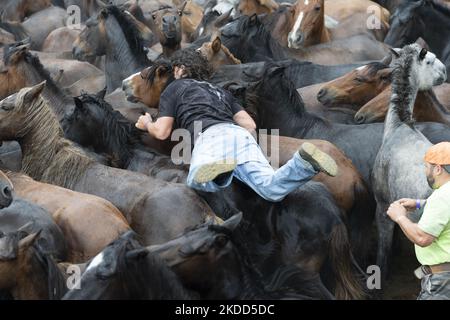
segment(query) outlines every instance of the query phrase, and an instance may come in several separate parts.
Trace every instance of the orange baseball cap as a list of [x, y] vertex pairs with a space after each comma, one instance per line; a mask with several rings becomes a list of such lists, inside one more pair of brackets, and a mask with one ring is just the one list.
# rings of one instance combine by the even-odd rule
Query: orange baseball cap
[[429, 163], [431, 164], [440, 165], [450, 165], [450, 142], [441, 142], [429, 148], [425, 156], [424, 160]]

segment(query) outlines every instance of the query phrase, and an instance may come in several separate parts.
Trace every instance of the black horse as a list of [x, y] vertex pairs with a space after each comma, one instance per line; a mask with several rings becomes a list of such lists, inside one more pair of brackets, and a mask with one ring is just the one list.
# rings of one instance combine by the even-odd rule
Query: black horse
[[[426, 0], [410, 1], [404, 0], [397, 8], [390, 20], [390, 28], [384, 42], [394, 47], [400, 48], [406, 45], [414, 42], [420, 37], [425, 40], [430, 49], [447, 67], [447, 73], [450, 73], [450, 7], [437, 0]], [[450, 82], [448, 78], [446, 82]]]
[[269, 277], [266, 271], [262, 271], [259, 262], [269, 256], [272, 248], [276, 247], [274, 240], [261, 247], [252, 245], [252, 241], [259, 241], [257, 234], [252, 232], [252, 226], [242, 221], [242, 212], [230, 218], [221, 225], [205, 224], [195, 227], [179, 237], [165, 244], [150, 246], [146, 250], [159, 255], [167, 262], [180, 278], [186, 287], [199, 293], [202, 298], [213, 299], [330, 299], [334, 298], [323, 286], [318, 276], [294, 266], [283, 265], [279, 258], [271, 260], [272, 268]]
[[145, 250], [137, 239], [135, 232], [129, 231], [109, 245], [98, 255], [90, 261], [80, 280], [80, 289], [74, 289], [67, 292], [62, 299], [67, 300], [121, 300], [125, 299], [142, 300], [185, 300], [195, 297], [184, 288], [177, 277], [161, 259]]
[[62, 126], [67, 138], [87, 148], [92, 148], [97, 154], [106, 154], [112, 166], [123, 169], [138, 172], [167, 181], [174, 182], [185, 182], [187, 175], [187, 167], [175, 165], [169, 157], [160, 154], [141, 144], [141, 132], [127, 119], [119, 112], [114, 110], [111, 105], [104, 101], [101, 93], [96, 95], [90, 94], [84, 94], [78, 97], [74, 98], [75, 104], [75, 111], [70, 115], [66, 115], [62, 122]]
[[248, 245], [248, 252], [257, 256], [254, 262], [266, 277], [270, 277], [278, 266], [295, 266], [316, 276], [316, 285], [320, 287], [322, 279], [329, 291], [335, 292], [337, 299], [354, 298], [361, 298], [364, 294], [361, 288], [359, 271], [351, 253], [351, 248], [347, 229], [342, 219], [341, 211], [336, 205], [331, 195], [322, 183], [310, 182], [288, 195], [282, 202], [273, 203], [265, 201], [247, 186], [239, 181], [235, 181], [230, 188], [223, 190], [221, 197], [211, 197], [207, 193], [204, 197], [210, 206], [224, 213], [224, 218], [228, 218], [237, 213], [236, 207], [243, 212], [245, 223], [248, 227], [243, 233], [242, 244]]

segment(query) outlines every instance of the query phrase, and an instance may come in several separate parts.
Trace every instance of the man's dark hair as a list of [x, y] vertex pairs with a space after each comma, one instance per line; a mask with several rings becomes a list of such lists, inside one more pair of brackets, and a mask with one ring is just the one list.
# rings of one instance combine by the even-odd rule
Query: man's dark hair
[[207, 59], [197, 50], [188, 48], [175, 52], [174, 55], [170, 59], [172, 66], [176, 66], [179, 67], [183, 65], [185, 66], [187, 73], [187, 77], [197, 80], [207, 80], [211, 77], [212, 73], [212, 69]]

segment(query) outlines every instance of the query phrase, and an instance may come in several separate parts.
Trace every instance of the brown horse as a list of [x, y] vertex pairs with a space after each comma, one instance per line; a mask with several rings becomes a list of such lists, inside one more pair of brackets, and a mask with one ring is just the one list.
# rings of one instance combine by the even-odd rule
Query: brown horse
[[82, 263], [92, 258], [111, 242], [115, 240], [119, 235], [131, 229], [120, 211], [108, 201], [92, 195], [85, 194], [48, 184], [35, 181], [31, 178], [25, 175], [17, 173], [9, 172], [8, 176], [14, 184], [17, 195], [22, 198], [38, 205], [45, 209], [52, 215], [53, 219], [61, 229], [65, 236], [68, 250], [67, 261], [74, 263]]
[[239, 13], [243, 15], [247, 15], [250, 16], [254, 14], [260, 15], [261, 14], [269, 14], [275, 11], [279, 8], [279, 4], [276, 1], [272, 0], [242, 0], [239, 2], [238, 9]]
[[[382, 12], [381, 7], [370, 1], [364, 0], [356, 1], [360, 3], [351, 5], [346, 1], [304, 0], [299, 0], [291, 6], [284, 7], [272, 16], [267, 18], [269, 29], [271, 29], [272, 35], [284, 46], [291, 48], [296, 49], [327, 42], [338, 39], [345, 39], [360, 34], [368, 35], [373, 40], [373, 31], [367, 29], [367, 22], [368, 18], [367, 9], [370, 5], [379, 7]], [[379, 40], [382, 40], [388, 28], [384, 28], [383, 34]], [[351, 14], [347, 13], [349, 5], [351, 6], [350, 10]], [[333, 18], [339, 20], [334, 22]]]
[[157, 29], [157, 35], [163, 50], [162, 55], [168, 58], [177, 50], [181, 49], [181, 45], [182, 37], [183, 32], [181, 18], [186, 4], [186, 2], [180, 10], [171, 6], [162, 6], [158, 9], [152, 12], [152, 18], [155, 25]]
[[131, 226], [142, 238], [145, 243], [161, 243], [174, 237], [187, 227], [204, 222], [206, 218], [215, 216], [207, 204], [191, 189], [184, 185], [165, 182], [139, 174], [102, 165], [90, 158], [80, 149], [67, 140], [63, 138], [63, 132], [56, 117], [41, 95], [46, 83], [42, 83], [33, 87], [24, 89], [0, 102], [0, 141], [7, 140], [14, 140], [19, 141], [22, 151], [22, 171], [36, 180], [53, 184], [77, 191], [95, 195], [104, 198], [112, 203], [124, 214]]
[[215, 36], [212, 41], [203, 43], [203, 44], [198, 50], [205, 56], [215, 72], [221, 65], [240, 64], [241, 62], [239, 59], [235, 58], [233, 54], [223, 45], [219, 36]]
[[12, 203], [13, 199], [13, 190], [14, 188], [12, 183], [10, 179], [0, 170], [0, 209], [7, 207]]
[[184, 8], [182, 12], [181, 19], [181, 23], [183, 36], [183, 40], [188, 42], [192, 42], [197, 38], [195, 37], [197, 28], [200, 24], [203, 18], [203, 8], [196, 3], [192, 0], [187, 0], [184, 4], [182, 3], [176, 5], [180, 7]]
[[[450, 112], [444, 107], [442, 105], [437, 98], [433, 90], [429, 90], [425, 91], [419, 91], [414, 104], [413, 115], [416, 121], [423, 122], [439, 122], [445, 124], [450, 125]], [[355, 121], [360, 124], [364, 123], [383, 122], [388, 111], [391, 95], [391, 86], [388, 86], [384, 91], [364, 105], [355, 115]]]
[[60, 299], [62, 295], [66, 290], [66, 284], [63, 276], [55, 261], [47, 254], [42, 250], [37, 241], [40, 237], [40, 232], [30, 234], [22, 239], [22, 232], [16, 232], [5, 234], [0, 233], [0, 290], [5, 290], [11, 293], [12, 297], [17, 300], [39, 300]]
[[20, 22], [31, 15], [46, 8], [51, 6], [51, 0], [4, 0], [2, 6], [0, 17], [0, 21], [15, 21]]
[[329, 107], [333, 106], [346, 105], [349, 107], [353, 106], [356, 111], [363, 105], [372, 99], [384, 90], [390, 83], [392, 69], [388, 67], [392, 59], [391, 54], [379, 62], [373, 62], [357, 68], [346, 74], [334, 80], [328, 82], [323, 85], [317, 94], [317, 99], [324, 105]]

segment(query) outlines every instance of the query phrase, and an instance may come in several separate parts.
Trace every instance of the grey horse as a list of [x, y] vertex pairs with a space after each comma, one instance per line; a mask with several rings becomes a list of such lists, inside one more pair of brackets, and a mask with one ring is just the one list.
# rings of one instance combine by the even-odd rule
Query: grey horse
[[399, 50], [392, 50], [398, 58], [394, 63], [392, 86], [392, 94], [388, 113], [386, 119], [383, 140], [375, 161], [372, 173], [372, 182], [377, 203], [376, 217], [379, 239], [377, 257], [377, 263], [383, 271], [382, 279], [386, 278], [388, 266], [388, 260], [391, 250], [395, 223], [386, 214], [389, 204], [401, 198], [417, 198], [424, 199], [428, 197], [432, 191], [427, 182], [424, 164], [424, 156], [427, 150], [432, 144], [422, 133], [415, 128], [412, 113], [415, 99], [418, 91], [430, 89], [434, 86], [443, 83], [446, 79], [446, 70], [444, 65], [434, 54], [423, 49], [417, 44], [410, 44]]

